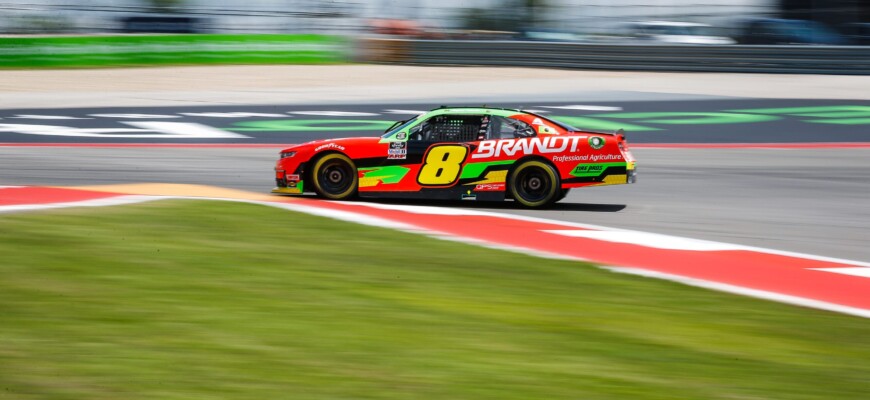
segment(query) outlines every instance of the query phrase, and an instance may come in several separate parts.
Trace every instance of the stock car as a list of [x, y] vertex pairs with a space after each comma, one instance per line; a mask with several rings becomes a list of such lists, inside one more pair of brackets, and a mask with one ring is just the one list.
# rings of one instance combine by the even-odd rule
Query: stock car
[[571, 188], [632, 183], [636, 182], [636, 162], [629, 149], [622, 130], [612, 133], [581, 130], [528, 111], [486, 107], [441, 107], [407, 120], [397, 122], [380, 136], [319, 140], [287, 148], [281, 151], [275, 169], [277, 186], [272, 193], [296, 195], [312, 192], [326, 199], [341, 200], [354, 197], [383, 198], [447, 199], [481, 201], [500, 201], [511, 199], [523, 206], [531, 208], [545, 207], [563, 199]]

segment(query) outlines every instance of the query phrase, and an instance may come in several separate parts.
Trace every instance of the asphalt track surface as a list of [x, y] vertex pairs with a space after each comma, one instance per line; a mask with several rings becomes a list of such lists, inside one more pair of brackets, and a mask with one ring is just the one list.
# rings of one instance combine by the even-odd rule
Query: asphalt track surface
[[[638, 113], [677, 112], [682, 115], [647, 115], [624, 118], [594, 116], [598, 119], [628, 123], [655, 129], [629, 134], [630, 143], [672, 143], [724, 144], [743, 143], [810, 143], [810, 148], [774, 149], [750, 148], [659, 148], [639, 147], [633, 150], [639, 161], [639, 180], [637, 184], [574, 190], [551, 210], [522, 210], [508, 202], [491, 204], [434, 203], [452, 207], [468, 207], [568, 221], [630, 229], [870, 262], [870, 178], [870, 148], [846, 145], [841, 148], [812, 148], [814, 142], [870, 142], [870, 131], [862, 121], [868, 101], [726, 100], [595, 103], [595, 109], [541, 108], [569, 116], [624, 112]], [[406, 118], [410, 115], [386, 111], [427, 109], [434, 105], [378, 104], [345, 106], [287, 106], [96, 109], [0, 110], [0, 125], [8, 128], [0, 134], [0, 155], [0, 185], [54, 185], [71, 186], [139, 182], [196, 183], [264, 192], [272, 188], [272, 167], [281, 144], [297, 143], [318, 137], [373, 135], [376, 131], [239, 131], [249, 138], [196, 139], [151, 137], [65, 136], [42, 134], [21, 134], [7, 125], [39, 124], [77, 129], [109, 129], [104, 134], [131, 121], [155, 120], [141, 115], [173, 115], [168, 120], [201, 124], [225, 130], [252, 118], [215, 117], [216, 113], [288, 114], [257, 120], [330, 118], [332, 124], [341, 118], [391, 120]], [[711, 113], [724, 114], [727, 122], [735, 114], [776, 116], [764, 121], [710, 124]], [[135, 144], [155, 143], [228, 145], [232, 147], [139, 147]], [[345, 116], [304, 114], [313, 110], [374, 114]], [[572, 103], [538, 103], [533, 106], [564, 107]], [[767, 114], [724, 111], [765, 109]], [[108, 147], [93, 147], [93, 143], [113, 143]]]
[[[436, 108], [440, 104], [385, 104], [356, 105], [303, 105], [85, 108], [53, 109], [0, 109], [0, 143], [129, 143], [264, 144], [292, 144], [325, 138], [378, 135], [394, 121], [411, 118], [420, 112]], [[626, 130], [630, 143], [817, 143], [870, 142], [870, 101], [852, 100], [725, 99], [718, 98], [670, 100], [666, 98], [657, 100], [627, 101], [498, 103], [500, 107], [529, 109], [581, 128], [602, 131]], [[449, 105], [481, 106], [479, 103], [453, 103]]]
[[[574, 190], [551, 210], [520, 210], [511, 203], [472, 204], [461, 202], [433, 204], [454, 207], [467, 207], [574, 222], [630, 229], [870, 262], [870, 200], [870, 178], [870, 149], [636, 149], [640, 174], [638, 184]], [[190, 183], [212, 185], [265, 193], [273, 186], [272, 170], [277, 148], [104, 148], [0, 147], [0, 181], [4, 185], [76, 186], [138, 182]]]

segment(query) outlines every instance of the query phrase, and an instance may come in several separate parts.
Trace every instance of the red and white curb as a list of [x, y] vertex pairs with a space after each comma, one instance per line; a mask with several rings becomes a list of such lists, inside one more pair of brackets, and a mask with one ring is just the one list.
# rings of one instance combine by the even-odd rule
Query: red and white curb
[[361, 202], [333, 202], [299, 198], [276, 197], [265, 201], [240, 198], [211, 198], [180, 196], [142, 196], [59, 188], [8, 187], [0, 189], [0, 213], [78, 206], [105, 206], [171, 198], [189, 198], [239, 201], [260, 204], [357, 223], [425, 234], [444, 239], [453, 240], [540, 256], [582, 260], [600, 264], [613, 271], [669, 280], [710, 289], [858, 316], [870, 319], [870, 263], [628, 230], [459, 208], [403, 205]]

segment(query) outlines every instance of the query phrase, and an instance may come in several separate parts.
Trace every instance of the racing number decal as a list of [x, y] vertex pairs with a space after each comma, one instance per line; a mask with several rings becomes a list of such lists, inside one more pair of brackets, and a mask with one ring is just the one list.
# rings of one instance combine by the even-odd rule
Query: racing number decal
[[468, 153], [468, 147], [459, 145], [434, 145], [429, 149], [419, 172], [417, 179], [418, 184], [428, 186], [447, 186], [453, 184], [458, 180], [462, 165], [465, 160]]

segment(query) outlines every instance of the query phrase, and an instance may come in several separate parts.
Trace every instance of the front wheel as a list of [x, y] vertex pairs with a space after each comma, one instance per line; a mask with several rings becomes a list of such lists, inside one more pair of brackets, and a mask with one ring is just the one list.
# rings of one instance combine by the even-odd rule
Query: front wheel
[[358, 184], [358, 175], [353, 162], [347, 156], [337, 153], [331, 153], [320, 158], [315, 162], [311, 171], [312, 184], [315, 192], [322, 197], [334, 200], [343, 200], [352, 197], [356, 192]]
[[512, 173], [508, 182], [510, 193], [514, 199], [524, 207], [535, 208], [545, 207], [559, 200], [561, 194], [560, 181], [556, 171], [553, 167], [546, 163], [532, 160], [521, 163]]

